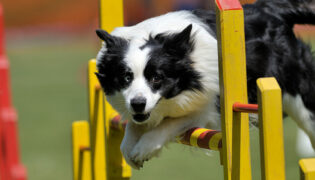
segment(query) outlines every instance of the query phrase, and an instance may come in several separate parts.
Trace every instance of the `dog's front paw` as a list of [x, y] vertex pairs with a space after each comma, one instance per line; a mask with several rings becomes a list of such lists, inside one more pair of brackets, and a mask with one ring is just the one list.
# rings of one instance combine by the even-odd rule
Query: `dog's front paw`
[[120, 147], [121, 152], [123, 156], [126, 161], [131, 167], [135, 169], [139, 169], [141, 166], [134, 161], [133, 162], [133, 157], [132, 159], [130, 154], [132, 150], [132, 146], [129, 145], [125, 143], [122, 143]]
[[165, 142], [162, 137], [158, 134], [150, 133], [145, 133], [133, 149], [130, 154], [130, 156], [132, 160], [139, 168], [142, 167], [144, 162], [147, 161], [153, 157], [158, 155], [160, 153]]

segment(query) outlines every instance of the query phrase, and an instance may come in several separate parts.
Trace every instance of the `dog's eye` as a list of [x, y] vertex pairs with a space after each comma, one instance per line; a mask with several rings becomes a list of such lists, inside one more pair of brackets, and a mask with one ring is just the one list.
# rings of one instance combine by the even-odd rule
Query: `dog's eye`
[[151, 81], [152, 83], [157, 84], [161, 83], [162, 79], [162, 77], [158, 75], [154, 75], [153, 77], [152, 75]]
[[132, 77], [130, 73], [127, 73], [124, 78], [125, 82], [129, 83], [132, 79]]

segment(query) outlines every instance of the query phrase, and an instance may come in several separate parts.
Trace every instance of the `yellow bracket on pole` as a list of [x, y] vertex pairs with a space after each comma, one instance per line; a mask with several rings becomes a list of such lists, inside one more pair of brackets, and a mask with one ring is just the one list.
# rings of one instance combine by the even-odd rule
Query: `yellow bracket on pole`
[[224, 174], [225, 180], [247, 180], [251, 179], [250, 153], [249, 136], [249, 129], [248, 114], [244, 113], [234, 112], [232, 107], [235, 102], [247, 104], [247, 91], [246, 68], [245, 40], [244, 31], [244, 20], [243, 9], [237, 0], [216, 0], [217, 28], [219, 62], [220, 88], [221, 117], [222, 127], [222, 133], [223, 137], [222, 142], [223, 147], [221, 153], [223, 153], [222, 157], [224, 169]]
[[300, 179], [303, 180], [315, 180], [315, 158], [311, 158], [307, 159], [302, 159], [299, 161], [300, 171]]
[[72, 139], [73, 159], [73, 179], [76, 180], [92, 180], [91, 165], [91, 154], [89, 149], [90, 145], [89, 126], [88, 122], [86, 121], [77, 121], [72, 124]]

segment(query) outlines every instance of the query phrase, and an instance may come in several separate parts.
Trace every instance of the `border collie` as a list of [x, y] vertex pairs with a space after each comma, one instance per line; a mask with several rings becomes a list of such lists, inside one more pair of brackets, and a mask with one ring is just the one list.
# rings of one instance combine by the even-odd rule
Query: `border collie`
[[[195, 127], [204, 127], [214, 129], [220, 129], [219, 81], [218, 72], [218, 58], [216, 34], [216, 23], [215, 12], [203, 10], [173, 12], [146, 20], [134, 26], [117, 28], [110, 34], [103, 30], [96, 30], [98, 37], [104, 41], [103, 45], [97, 56], [98, 78], [110, 104], [126, 119], [130, 120], [126, 127], [124, 138], [121, 145], [121, 151], [126, 160], [132, 167], [137, 169], [141, 167], [145, 161], [159, 154], [163, 146], [190, 128]], [[275, 1], [261, 0], [253, 4], [244, 6], [247, 65], [247, 78], [249, 103], [257, 103], [256, 90], [256, 79], [262, 77], [275, 77], [282, 89], [283, 107], [284, 113], [293, 118], [297, 123], [308, 135], [315, 148], [315, 59], [312, 55], [310, 47], [294, 36], [293, 28], [294, 24], [315, 24], [315, 12], [309, 9], [304, 2], [281, 0]], [[257, 118], [251, 118], [252, 123], [257, 123]]]

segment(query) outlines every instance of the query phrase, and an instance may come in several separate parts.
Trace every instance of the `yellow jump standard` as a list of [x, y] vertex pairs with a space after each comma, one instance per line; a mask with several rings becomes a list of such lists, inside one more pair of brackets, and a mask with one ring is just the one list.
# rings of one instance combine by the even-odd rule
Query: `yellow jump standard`
[[220, 94], [222, 133], [223, 138], [222, 141], [222, 157], [224, 169], [224, 179], [227, 180], [236, 179], [243, 180], [247, 180], [251, 179], [251, 173], [249, 143], [249, 129], [248, 114], [245, 113], [233, 112], [233, 104], [237, 102], [247, 104], [247, 92], [246, 69], [245, 39], [244, 32], [244, 19], [243, 10], [238, 0], [216, 0], [217, 30], [219, 65]]

